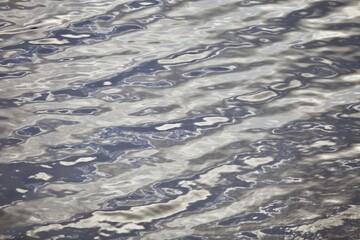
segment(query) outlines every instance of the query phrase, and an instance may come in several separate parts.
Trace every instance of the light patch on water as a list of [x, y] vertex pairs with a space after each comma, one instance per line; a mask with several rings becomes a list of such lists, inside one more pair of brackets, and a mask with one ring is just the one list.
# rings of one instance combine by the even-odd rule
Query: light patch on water
[[161, 131], [165, 131], [170, 130], [176, 128], [180, 128], [182, 125], [182, 123], [177, 123], [173, 124], [165, 124], [154, 128], [157, 130]]
[[272, 89], [281, 91], [297, 88], [302, 86], [302, 82], [298, 80], [294, 79], [296, 80], [292, 80], [288, 83], [278, 83], [271, 85], [271, 87]]
[[41, 164], [40, 166], [44, 168], [52, 169], [52, 167], [48, 165]]
[[220, 123], [228, 122], [229, 120], [229, 118], [223, 117], [205, 117], [202, 122], [195, 122], [194, 125], [199, 126], [209, 126]]
[[109, 86], [113, 84], [109, 81], [106, 81], [102, 84], [105, 86]]
[[47, 181], [51, 179], [52, 177], [52, 176], [48, 174], [43, 172], [40, 172], [34, 175], [30, 176], [29, 177], [29, 178]]
[[261, 158], [253, 158], [247, 159], [243, 162], [246, 164], [252, 167], [258, 167], [258, 166], [266, 164], [270, 162], [274, 161], [274, 159], [270, 157], [263, 157]]
[[324, 140], [320, 140], [318, 141], [317, 141], [311, 144], [310, 146], [313, 147], [319, 148], [327, 146], [335, 146], [336, 144], [335, 142]]
[[77, 160], [69, 162], [70, 161], [60, 161], [60, 164], [64, 166], [69, 166], [76, 165], [78, 163], [83, 163], [90, 162], [97, 159], [95, 158], [97, 157], [81, 157], [83, 158], [78, 158]]
[[61, 36], [68, 38], [72, 38], [76, 39], [79, 38], [83, 38], [90, 37], [90, 35], [88, 34], [77, 34], [79, 35], [71, 34], [64, 34]]
[[16, 188], [16, 191], [20, 193], [24, 193], [28, 192], [28, 190], [19, 188]]

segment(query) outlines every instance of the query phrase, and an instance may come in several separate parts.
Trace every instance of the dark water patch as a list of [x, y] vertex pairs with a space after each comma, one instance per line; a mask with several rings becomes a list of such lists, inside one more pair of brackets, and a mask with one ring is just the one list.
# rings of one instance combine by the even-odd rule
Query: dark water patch
[[4, 79], [19, 78], [23, 77], [29, 74], [29, 72], [21, 71], [23, 72], [12, 72], [4, 73], [0, 73], [0, 79]]
[[23, 128], [16, 131], [17, 136], [18, 135], [27, 136], [33, 136], [38, 134], [42, 131], [41, 130], [39, 127], [35, 126], [30, 126]]
[[22, 139], [9, 137], [10, 138], [6, 138], [0, 139], [0, 148], [8, 147], [12, 146], [15, 146], [23, 142], [23, 140]]
[[94, 115], [98, 114], [103, 111], [102, 109], [98, 108], [93, 108], [81, 107], [83, 108], [73, 109], [64, 108], [58, 109], [39, 110], [33, 113], [40, 114], [51, 114], [68, 115], [76, 115], [80, 116], [85, 115]]

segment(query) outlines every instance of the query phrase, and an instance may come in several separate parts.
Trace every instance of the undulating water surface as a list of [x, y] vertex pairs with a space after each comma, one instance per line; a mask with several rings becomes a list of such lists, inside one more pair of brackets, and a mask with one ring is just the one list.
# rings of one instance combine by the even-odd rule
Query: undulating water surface
[[356, 0], [322, 1], [310, 0], [82, 0], [0, 0], [0, 239], [148, 239], [152, 240], [179, 239], [189, 240], [210, 239], [360, 239], [360, 2]]

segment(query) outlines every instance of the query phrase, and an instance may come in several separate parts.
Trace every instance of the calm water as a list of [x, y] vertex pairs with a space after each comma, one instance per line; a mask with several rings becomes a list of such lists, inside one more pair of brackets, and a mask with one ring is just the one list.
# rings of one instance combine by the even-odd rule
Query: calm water
[[305, 0], [161, 0], [129, 1], [125, 0], [0, 0], [0, 239], [145, 239], [154, 240], [177, 239], [191, 240], [206, 239], [360, 239], [360, 51], [360, 2], [356, 0], [327, 1]]

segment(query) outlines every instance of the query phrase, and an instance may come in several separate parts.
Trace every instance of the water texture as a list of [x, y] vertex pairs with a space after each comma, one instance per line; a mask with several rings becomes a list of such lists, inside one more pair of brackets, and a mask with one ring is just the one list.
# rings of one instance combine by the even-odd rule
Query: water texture
[[0, 239], [181, 239], [185, 240], [218, 239], [360, 239], [360, 51], [360, 2], [356, 0], [327, 1], [307, 0], [145, 0], [138, 1], [113, 0], [0, 0]]

